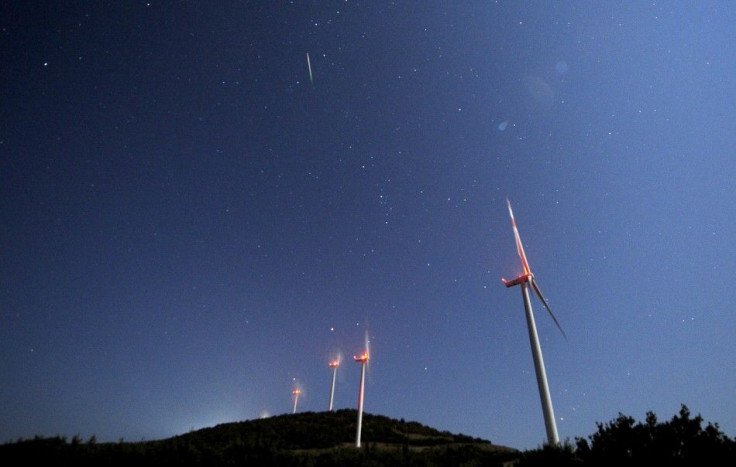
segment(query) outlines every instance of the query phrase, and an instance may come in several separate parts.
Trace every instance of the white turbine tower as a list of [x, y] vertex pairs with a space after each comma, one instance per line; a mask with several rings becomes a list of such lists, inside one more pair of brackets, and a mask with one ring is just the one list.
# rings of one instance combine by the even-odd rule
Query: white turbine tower
[[354, 356], [354, 361], [361, 363], [361, 376], [358, 400], [358, 418], [357, 425], [356, 444], [356, 448], [361, 448], [361, 442], [362, 418], [363, 413], [364, 391], [366, 365], [369, 359], [369, 355], [368, 350], [365, 350], [361, 356]]
[[301, 389], [297, 388], [292, 391], [292, 394], [294, 397], [293, 413], [296, 413], [298, 400], [301, 393]]
[[534, 276], [530, 270], [515, 221], [510, 202], [507, 198], [507, 203], [518, 252], [524, 272], [513, 280], [502, 278], [502, 282], [508, 287], [521, 285], [522, 293], [526, 314], [529, 336], [545, 423], [547, 437], [549, 445], [559, 445], [559, 440], [553, 408], [542, 354], [529, 295], [529, 287], [530, 285], [547, 310], [560, 331], [566, 339], [565, 334], [551, 310], [538, 285]]
[[328, 411], [333, 411], [333, 404], [335, 387], [336, 377], [336, 372], [339, 365], [339, 360], [335, 360], [331, 362], [330, 361], [329, 366], [332, 370], [332, 376], [331, 389], [328, 408]]

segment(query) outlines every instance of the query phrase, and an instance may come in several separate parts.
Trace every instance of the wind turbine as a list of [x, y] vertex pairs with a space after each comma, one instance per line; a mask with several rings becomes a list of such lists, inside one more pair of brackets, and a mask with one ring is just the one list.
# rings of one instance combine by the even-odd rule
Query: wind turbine
[[294, 396], [294, 400], [293, 413], [296, 413], [298, 400], [300, 393], [301, 395], [301, 389], [299, 388], [297, 388], [292, 391], [292, 395]]
[[330, 396], [329, 401], [328, 411], [333, 411], [333, 404], [335, 387], [336, 377], [336, 371], [340, 364], [339, 360], [334, 360], [329, 363], [329, 367], [333, 370], [332, 373], [332, 379]]
[[364, 389], [366, 366], [369, 359], [369, 353], [367, 349], [359, 356], [354, 356], [354, 361], [361, 363], [361, 376], [358, 401], [358, 418], [357, 425], [356, 444], [356, 448], [361, 448], [361, 442], [362, 418], [363, 413]]
[[521, 285], [529, 336], [545, 423], [547, 437], [549, 445], [559, 445], [559, 440], [553, 408], [546, 375], [545, 368], [529, 294], [530, 285], [550, 315], [565, 339], [566, 336], [543, 295], [529, 266], [518, 231], [510, 202], [507, 198], [507, 203], [518, 252], [523, 268], [523, 273], [514, 279], [510, 280], [502, 278], [502, 282], [508, 287]]

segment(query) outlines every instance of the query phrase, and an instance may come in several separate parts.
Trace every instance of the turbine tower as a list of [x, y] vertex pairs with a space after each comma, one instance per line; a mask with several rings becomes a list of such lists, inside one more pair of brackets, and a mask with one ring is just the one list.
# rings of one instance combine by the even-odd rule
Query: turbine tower
[[292, 394], [294, 397], [293, 413], [296, 413], [298, 400], [299, 396], [301, 393], [301, 389], [297, 388], [292, 391]]
[[339, 365], [339, 360], [335, 360], [329, 363], [329, 367], [333, 370], [332, 373], [332, 379], [330, 396], [329, 401], [328, 411], [333, 411], [333, 404], [335, 387], [336, 377], [336, 372]]
[[507, 202], [518, 253], [523, 267], [523, 273], [514, 279], [510, 280], [502, 279], [507, 288], [520, 284], [525, 308], [529, 336], [545, 423], [548, 445], [559, 445], [559, 440], [553, 408], [547, 380], [545, 368], [529, 294], [530, 285], [550, 315], [565, 339], [565, 334], [544, 297], [528, 264], [509, 200]]
[[361, 448], [361, 440], [362, 418], [363, 412], [364, 392], [364, 388], [366, 368], [367, 361], [369, 360], [369, 354], [366, 349], [361, 356], [354, 356], [354, 361], [361, 363], [361, 376], [358, 401], [358, 418], [357, 425], [356, 444], [356, 448]]

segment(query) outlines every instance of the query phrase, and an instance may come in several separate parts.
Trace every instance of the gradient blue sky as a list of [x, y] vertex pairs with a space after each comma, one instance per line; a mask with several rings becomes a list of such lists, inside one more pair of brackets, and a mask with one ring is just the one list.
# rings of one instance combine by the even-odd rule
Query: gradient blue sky
[[307, 2], [151, 2], [4, 2], [1, 7], [0, 227], [0, 442], [39, 436], [96, 436], [99, 441], [158, 439], [217, 424], [292, 412], [292, 388], [303, 388], [297, 411], [323, 411], [328, 405], [332, 358], [342, 356], [335, 396], [335, 408], [356, 407], [360, 368], [351, 358], [371, 339], [364, 411], [413, 421], [521, 449], [536, 448], [546, 439], [519, 288], [507, 289], [499, 280], [521, 272], [505, 201], [510, 198], [530, 264], [569, 340], [562, 337], [537, 300], [533, 302], [561, 440], [586, 437], [621, 413], [642, 421], [649, 410], [665, 421], [685, 406], [732, 437], [736, 434], [736, 293], [729, 284], [736, 266], [736, 12], [730, 2]]

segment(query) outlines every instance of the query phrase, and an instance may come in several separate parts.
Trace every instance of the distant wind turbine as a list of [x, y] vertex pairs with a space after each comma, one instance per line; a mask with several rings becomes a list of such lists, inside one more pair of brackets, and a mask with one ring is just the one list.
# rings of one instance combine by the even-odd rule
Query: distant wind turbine
[[369, 354], [367, 349], [359, 356], [354, 356], [354, 361], [361, 363], [361, 376], [358, 401], [358, 418], [357, 425], [356, 444], [356, 448], [361, 448], [361, 442], [362, 418], [363, 413], [364, 389], [366, 369], [366, 365], [369, 359]]
[[335, 387], [336, 377], [336, 372], [339, 365], [339, 360], [335, 360], [329, 363], [329, 367], [333, 370], [332, 373], [332, 379], [330, 396], [329, 401], [328, 411], [333, 411], [333, 404]]
[[545, 307], [563, 336], [567, 339], [565, 334], [543, 295], [529, 266], [526, 257], [516, 224], [510, 202], [507, 198], [507, 204], [510, 216], [518, 253], [523, 267], [523, 273], [511, 281], [502, 277], [502, 282], [508, 287], [521, 285], [522, 293], [526, 314], [529, 336], [543, 412], [548, 441], [549, 445], [559, 445], [559, 440], [553, 408], [542, 354], [529, 295], [529, 289], [530, 285]]
[[301, 393], [301, 389], [297, 388], [292, 391], [292, 394], [294, 397], [293, 413], [296, 413], [298, 400]]

